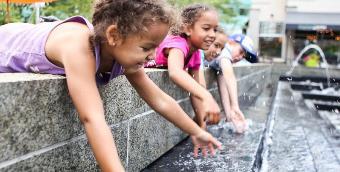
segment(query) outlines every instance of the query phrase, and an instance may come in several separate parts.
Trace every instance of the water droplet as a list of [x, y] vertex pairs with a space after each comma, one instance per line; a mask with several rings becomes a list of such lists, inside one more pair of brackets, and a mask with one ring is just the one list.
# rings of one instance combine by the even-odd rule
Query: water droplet
[[273, 143], [272, 139], [270, 138], [268, 138], [267, 141], [267, 145], [272, 145]]

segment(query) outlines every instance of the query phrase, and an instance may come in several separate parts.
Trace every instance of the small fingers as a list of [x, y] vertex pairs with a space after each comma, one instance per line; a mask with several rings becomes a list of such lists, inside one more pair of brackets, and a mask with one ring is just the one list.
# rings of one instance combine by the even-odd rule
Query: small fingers
[[215, 118], [215, 122], [216, 124], [219, 123], [220, 119], [220, 113], [216, 113], [215, 116], [216, 120]]
[[197, 158], [198, 156], [198, 154], [199, 146], [196, 146], [195, 144], [194, 149], [194, 157]]
[[217, 147], [219, 149], [221, 149], [222, 145], [223, 144], [216, 139], [217, 138], [212, 137], [211, 142], [211, 143]]
[[211, 155], [214, 156], [215, 155], [215, 151], [214, 147], [210, 142], [208, 145], [209, 150]]
[[204, 157], [207, 157], [207, 151], [206, 146], [202, 146], [202, 152]]
[[220, 120], [220, 118], [219, 113], [209, 113], [208, 115], [207, 122], [208, 120], [208, 124], [217, 124]]
[[213, 119], [213, 115], [212, 117], [211, 113], [207, 113], [207, 119], [206, 117], [207, 124], [212, 124]]

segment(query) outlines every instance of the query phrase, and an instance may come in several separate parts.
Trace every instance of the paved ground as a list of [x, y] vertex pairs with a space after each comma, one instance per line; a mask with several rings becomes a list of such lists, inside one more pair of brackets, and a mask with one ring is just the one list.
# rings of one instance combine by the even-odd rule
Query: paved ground
[[306, 171], [310, 172], [314, 171], [327, 172], [336, 172], [340, 171], [340, 163], [339, 159], [340, 151], [340, 140], [332, 136], [327, 122], [321, 118], [318, 112], [307, 107], [299, 92], [291, 91], [289, 83], [280, 81], [277, 94], [274, 102], [271, 121], [273, 120], [271, 127], [270, 139], [266, 138], [268, 153], [264, 161], [262, 171], [284, 172], [287, 171]]

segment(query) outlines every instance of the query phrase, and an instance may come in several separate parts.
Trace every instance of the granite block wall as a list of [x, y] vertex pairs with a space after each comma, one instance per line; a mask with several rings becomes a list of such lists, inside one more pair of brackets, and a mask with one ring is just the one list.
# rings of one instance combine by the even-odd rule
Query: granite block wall
[[[83, 129], [68, 93], [65, 78], [61, 76], [36, 74], [0, 74], [0, 171], [99, 171]], [[100, 91], [105, 107], [105, 113], [106, 119], [112, 130], [121, 160], [127, 171], [139, 171], [184, 139], [187, 135], [152, 110], [138, 95], [123, 75], [111, 81], [108, 85], [100, 87]], [[238, 66], [234, 68], [238, 83], [238, 90], [241, 108], [246, 107], [260, 94], [270, 80], [272, 66], [263, 64], [248, 66]], [[163, 90], [175, 99], [188, 115], [194, 115], [189, 98], [187, 93], [170, 81], [166, 70], [154, 69], [147, 71], [148, 76]], [[206, 69], [208, 88], [219, 103], [220, 101], [214, 72]]]

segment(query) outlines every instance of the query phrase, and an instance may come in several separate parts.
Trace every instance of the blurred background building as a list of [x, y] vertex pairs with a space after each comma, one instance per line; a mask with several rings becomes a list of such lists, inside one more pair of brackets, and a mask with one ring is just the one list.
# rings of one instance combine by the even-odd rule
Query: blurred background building
[[[212, 1], [202, 0], [167, 0], [179, 10], [188, 4], [199, 3], [206, 3], [212, 5], [219, 11], [221, 24], [228, 34], [237, 33], [245, 33], [251, 37], [255, 41], [255, 46], [259, 51], [260, 62], [279, 62], [291, 64], [298, 54], [306, 45], [314, 43], [321, 47], [325, 54], [328, 63], [334, 66], [340, 67], [340, 0], [216, 0]], [[32, 5], [26, 5], [10, 4], [11, 12], [11, 22], [24, 22], [33, 23], [38, 13], [42, 16], [55, 16], [61, 19], [76, 15], [82, 15], [91, 20], [91, 7], [93, 0], [59, 0], [46, 4], [40, 12], [34, 12]], [[6, 3], [0, 3], [0, 25], [5, 22]], [[307, 51], [305, 56], [309, 54], [319, 53]]]
[[253, 38], [259, 50], [261, 61], [282, 62], [290, 64], [301, 50], [307, 45], [313, 43], [319, 45], [324, 52], [328, 63], [335, 66], [340, 64], [340, 1], [334, 0], [252, 0], [252, 4], [249, 13], [249, 18], [247, 30], [247, 34]]

